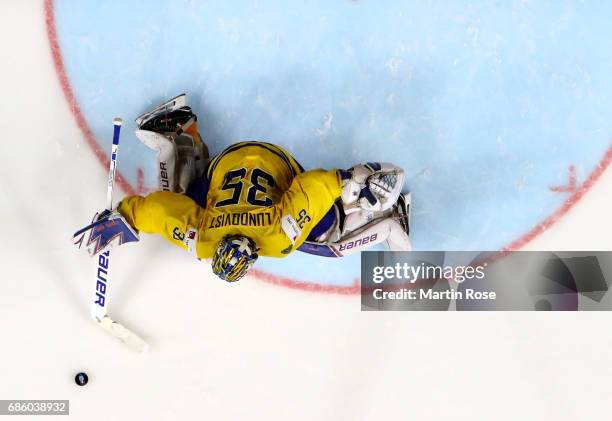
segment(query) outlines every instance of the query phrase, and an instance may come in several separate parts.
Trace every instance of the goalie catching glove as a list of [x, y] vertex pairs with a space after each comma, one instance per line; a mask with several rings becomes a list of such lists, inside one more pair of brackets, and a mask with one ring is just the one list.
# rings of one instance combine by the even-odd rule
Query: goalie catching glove
[[105, 210], [100, 213], [96, 213], [91, 224], [77, 231], [73, 236], [73, 242], [77, 248], [87, 250], [90, 256], [94, 256], [116, 244], [121, 245], [128, 242], [135, 242], [139, 241], [138, 231], [131, 227], [120, 213], [116, 211]]
[[357, 165], [347, 170], [340, 171], [342, 182], [342, 200], [346, 214], [360, 209], [368, 211], [384, 211], [391, 208], [396, 202], [403, 188], [405, 176], [403, 169], [392, 164], [388, 163], [368, 163], [364, 165]]

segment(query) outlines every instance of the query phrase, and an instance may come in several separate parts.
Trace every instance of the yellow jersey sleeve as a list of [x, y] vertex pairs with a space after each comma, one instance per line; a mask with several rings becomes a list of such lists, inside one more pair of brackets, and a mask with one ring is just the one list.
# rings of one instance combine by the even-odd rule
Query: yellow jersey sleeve
[[159, 234], [172, 243], [186, 250], [187, 246], [184, 242], [185, 234], [189, 228], [199, 230], [205, 210], [196, 204], [193, 200], [182, 194], [161, 191], [150, 194], [146, 197], [136, 196], [129, 196], [123, 199], [117, 209], [125, 218], [130, 225], [142, 232]]
[[312, 230], [329, 210], [337, 199], [341, 196], [342, 184], [340, 176], [336, 170], [326, 171], [328, 170], [317, 169], [298, 174], [293, 180], [291, 186], [282, 196], [280, 202], [276, 205], [282, 228], [294, 243], [296, 249], [304, 242]]

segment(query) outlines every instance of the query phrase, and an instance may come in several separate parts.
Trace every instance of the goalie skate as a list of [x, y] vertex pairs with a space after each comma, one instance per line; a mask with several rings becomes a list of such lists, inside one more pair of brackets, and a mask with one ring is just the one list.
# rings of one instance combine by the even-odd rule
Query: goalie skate
[[404, 229], [407, 235], [410, 235], [410, 227], [411, 217], [410, 219], [411, 211], [411, 192], [407, 193], [401, 194], [400, 195], [394, 206], [394, 211], [400, 223]]
[[143, 114], [136, 118], [135, 121], [138, 127], [140, 128], [149, 121], [153, 118], [157, 116], [170, 113], [182, 107], [186, 107], [186, 95], [187, 94], [183, 93], [161, 104], [150, 111]]

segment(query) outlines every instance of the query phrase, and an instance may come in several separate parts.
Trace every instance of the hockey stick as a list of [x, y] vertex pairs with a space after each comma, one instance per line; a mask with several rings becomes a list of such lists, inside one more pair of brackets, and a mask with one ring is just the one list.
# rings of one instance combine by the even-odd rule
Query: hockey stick
[[[108, 298], [107, 296], [109, 279], [110, 249], [98, 255], [97, 274], [93, 300], [91, 304], [91, 315], [95, 322], [102, 328], [121, 341], [132, 350], [139, 352], [144, 352], [148, 349], [148, 345], [141, 338], [121, 324], [113, 320], [107, 313], [107, 306]], [[108, 180], [106, 210], [112, 211], [112, 202], [120, 133], [122, 122], [122, 118], [114, 118], [113, 123], [114, 129]]]

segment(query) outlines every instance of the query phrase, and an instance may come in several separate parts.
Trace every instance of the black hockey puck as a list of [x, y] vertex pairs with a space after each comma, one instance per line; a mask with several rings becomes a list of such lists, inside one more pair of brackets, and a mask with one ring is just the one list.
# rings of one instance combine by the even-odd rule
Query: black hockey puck
[[75, 377], [75, 381], [77, 385], [82, 386], [86, 385], [88, 381], [88, 377], [86, 373], [82, 372], [79, 372]]

